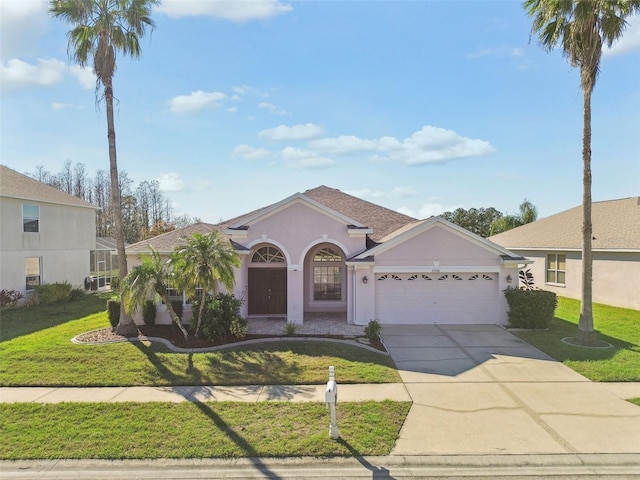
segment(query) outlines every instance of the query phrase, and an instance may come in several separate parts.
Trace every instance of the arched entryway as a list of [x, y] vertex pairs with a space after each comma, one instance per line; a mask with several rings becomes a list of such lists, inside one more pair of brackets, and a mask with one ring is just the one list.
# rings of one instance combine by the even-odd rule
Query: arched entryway
[[248, 271], [248, 315], [287, 315], [287, 277], [286, 258], [280, 249], [272, 245], [260, 245], [255, 248], [251, 255], [251, 259]]
[[305, 312], [346, 312], [347, 308], [346, 273], [345, 255], [340, 248], [333, 244], [323, 243], [311, 248], [305, 259], [305, 276], [304, 280]]

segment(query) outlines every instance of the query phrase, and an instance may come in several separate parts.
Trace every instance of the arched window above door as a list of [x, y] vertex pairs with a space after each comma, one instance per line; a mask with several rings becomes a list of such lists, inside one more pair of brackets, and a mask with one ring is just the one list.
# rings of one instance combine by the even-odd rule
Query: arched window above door
[[263, 246], [255, 251], [250, 262], [255, 263], [285, 263], [285, 257], [281, 250], [276, 247], [272, 246]]
[[323, 247], [318, 250], [315, 254], [313, 260], [315, 262], [342, 262], [342, 255], [338, 251], [331, 247]]

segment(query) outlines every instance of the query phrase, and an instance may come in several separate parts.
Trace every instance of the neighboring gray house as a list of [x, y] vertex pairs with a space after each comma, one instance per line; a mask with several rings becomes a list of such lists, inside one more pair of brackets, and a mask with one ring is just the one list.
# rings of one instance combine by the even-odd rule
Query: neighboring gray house
[[90, 251], [96, 247], [95, 222], [97, 207], [0, 164], [0, 289], [16, 290], [26, 295], [35, 286], [43, 283], [68, 282], [75, 286], [83, 286], [85, 278], [90, 274]]
[[[593, 302], [640, 310], [640, 196], [616, 200], [593, 202], [592, 207], [593, 241]], [[582, 205], [571, 209], [491, 237], [490, 240], [533, 261], [530, 267], [539, 288], [552, 291], [561, 296], [579, 299], [581, 295], [582, 281]]]

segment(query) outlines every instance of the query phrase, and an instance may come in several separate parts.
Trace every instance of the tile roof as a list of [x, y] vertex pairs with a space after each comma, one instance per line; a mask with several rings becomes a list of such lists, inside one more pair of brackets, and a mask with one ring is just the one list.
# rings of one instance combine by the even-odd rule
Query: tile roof
[[[539, 248], [580, 250], [582, 246], [582, 206], [576, 207], [505, 232], [492, 236], [490, 240], [509, 249], [535, 249]], [[593, 234], [592, 249], [597, 250], [622, 249], [640, 250], [640, 197], [632, 197], [622, 199], [597, 202], [592, 202], [592, 214]]]
[[31, 201], [97, 209], [98, 207], [85, 201], [54, 188], [30, 177], [22, 174], [3, 165], [0, 165], [0, 196]]
[[[418, 220], [411, 217], [347, 194], [339, 190], [323, 186], [304, 191], [303, 195], [372, 229], [371, 239], [378, 242], [391, 233]], [[184, 243], [184, 238], [196, 232], [207, 233], [213, 230], [221, 231], [233, 225], [242, 223], [243, 219], [248, 219], [260, 212], [268, 209], [272, 205], [269, 205], [215, 225], [203, 223], [193, 225], [157, 236], [126, 247], [128, 253], [149, 252], [149, 246], [160, 252], [171, 252], [175, 246]]]
[[197, 223], [162, 234], [127, 246], [126, 253], [150, 253], [150, 247], [160, 253], [171, 253], [175, 247], [186, 244], [186, 240], [194, 233], [200, 233], [204, 234], [209, 233], [214, 230], [220, 230], [216, 225], [205, 223]]

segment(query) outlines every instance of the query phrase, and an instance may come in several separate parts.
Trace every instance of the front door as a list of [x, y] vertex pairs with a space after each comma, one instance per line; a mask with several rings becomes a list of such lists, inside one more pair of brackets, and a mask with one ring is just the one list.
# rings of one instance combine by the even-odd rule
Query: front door
[[250, 268], [248, 280], [248, 311], [249, 315], [286, 315], [287, 293], [287, 270], [283, 268], [274, 269], [270, 268]]

